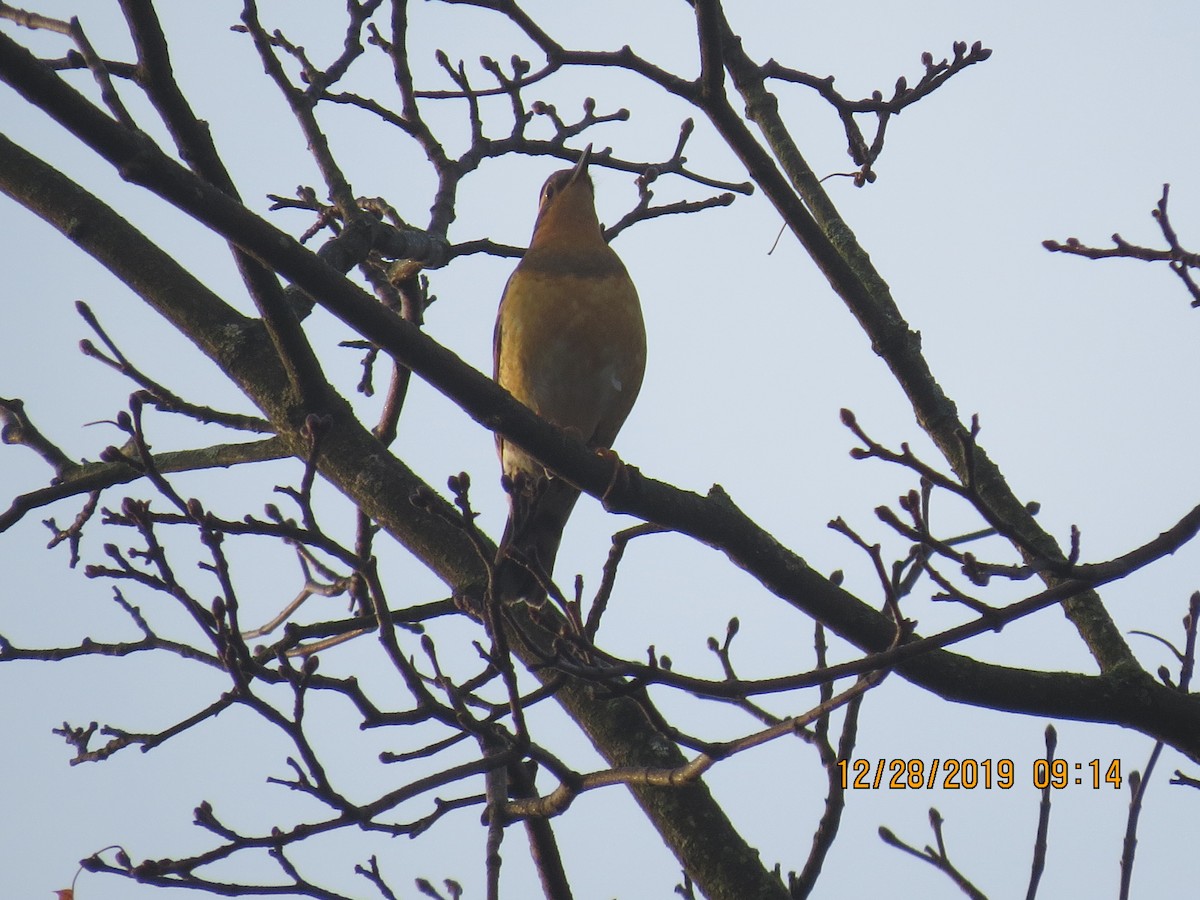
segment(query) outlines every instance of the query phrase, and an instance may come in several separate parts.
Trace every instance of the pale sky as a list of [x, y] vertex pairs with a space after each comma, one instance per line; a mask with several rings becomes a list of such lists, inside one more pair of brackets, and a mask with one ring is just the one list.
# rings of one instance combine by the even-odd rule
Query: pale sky
[[[1169, 181], [1172, 220], [1186, 246], [1200, 246], [1200, 179], [1195, 166], [1199, 25], [1193, 4], [886, 2], [847, 4], [754, 1], [727, 5], [751, 55], [836, 79], [848, 97], [920, 78], [922, 51], [949, 56], [953, 40], [982, 41], [994, 54], [891, 122], [877, 182], [862, 191], [837, 178], [827, 188], [921, 337], [932, 371], [964, 417], [980, 413], [981, 441], [1022, 499], [1041, 502], [1040, 521], [1065, 544], [1072, 523], [1081, 528], [1083, 561], [1103, 561], [1139, 545], [1176, 522], [1200, 497], [1192, 387], [1200, 378], [1200, 312], [1167, 268], [1124, 261], [1089, 262], [1043, 251], [1046, 237], [1106, 245], [1112, 234], [1160, 247], [1151, 210]], [[614, 242], [639, 288], [648, 328], [649, 363], [641, 397], [615, 448], [648, 475], [700, 492], [719, 482], [743, 509], [821, 572], [845, 571], [847, 589], [873, 603], [881, 594], [865, 555], [825, 525], [839, 514], [892, 555], [906, 551], [872, 512], [915, 484], [905, 471], [848, 457], [854, 441], [836, 415], [849, 406], [873, 438], [941, 462], [856, 323], [790, 235], [768, 256], [781, 223], [758, 193], [725, 209], [643, 223]], [[238, 709], [147, 754], [128, 751], [105, 763], [68, 767], [69, 749], [50, 730], [66, 721], [156, 732], [213, 700], [222, 679], [176, 660], [140, 658], [0, 665], [0, 862], [5, 896], [42, 899], [69, 885], [79, 859], [118, 843], [136, 859], [189, 855], [213, 844], [190, 820], [200, 800], [248, 832], [319, 813], [264, 778], [286, 775], [284, 742]], [[1012, 790], [851, 791], [842, 830], [814, 897], [959, 897], [950, 880], [878, 840], [880, 824], [918, 847], [931, 842], [926, 810], [940, 809], [953, 863], [991, 898], [1024, 896], [1039, 799], [1031, 775], [1047, 721], [948, 704], [891, 676], [863, 705], [857, 755], [869, 759], [1013, 759], [1019, 778]], [[77, 351], [88, 331], [72, 305], [84, 299], [141, 369], [194, 401], [250, 413], [249, 405], [126, 288], [16, 203], [1, 197], [0, 396], [24, 398], [33, 421], [70, 454], [93, 459], [120, 435], [107, 425], [134, 387]], [[633, 544], [600, 639], [608, 650], [640, 660], [651, 643], [682, 671], [721, 676], [704, 640], [740, 617], [733, 658], [747, 678], [811, 668], [812, 625], [712, 550], [674, 535]], [[231, 32], [241, 4], [160, 4], [180, 83], [214, 135], [248, 206], [266, 215], [266, 196], [320, 183], [300, 135], [244, 35]], [[67, 568], [65, 548], [47, 551], [43, 518], [71, 521], [79, 502], [37, 511], [1, 538], [0, 634], [24, 648], [137, 638], [106, 585]], [[717, 766], [706, 780], [767, 864], [801, 868], [823, 805], [824, 777], [811, 747], [780, 740]], [[0, 85], [0, 132], [45, 157], [112, 204], [231, 303], [250, 308], [222, 244], [98, 162], [42, 114]], [[555, 824], [579, 900], [672, 898], [679, 867], [621, 787], [585, 795]], [[376, 896], [350, 869], [374, 851], [402, 897], [417, 877], [460, 880], [468, 900], [483, 897], [483, 833], [474, 808], [449, 817], [416, 842], [345, 834], [314, 845], [304, 872], [352, 896]], [[1056, 795], [1041, 897], [1115, 897], [1128, 791], [1073, 786]], [[481, 527], [498, 537], [505, 515], [491, 437], [433, 389], [414, 382], [395, 452], [438, 490], [460, 469], [471, 472]], [[561, 43], [583, 49], [632, 48], [687, 77], [696, 72], [694, 31], [686, 3], [528, 4]], [[688, 111], [633, 78], [589, 70], [530, 91], [572, 118], [587, 95], [602, 113], [629, 106], [631, 121], [599, 126], [570, 144], [611, 145], [621, 157], [665, 158]], [[356, 195], [385, 197], [416, 225], [427, 216], [430, 180], [421, 155], [403, 138], [343, 108], [321, 113]], [[1186, 758], [1168, 750], [1158, 764], [1142, 815], [1133, 897], [1186, 897], [1197, 796], [1167, 782], [1175, 769], [1198, 775]], [[513, 261], [470, 256], [433, 273], [427, 332], [487, 372], [495, 305]], [[561, 163], [525, 158], [492, 162], [466, 182], [450, 239], [527, 242], [542, 180]], [[413, 60], [428, 87], [450, 87], [432, 60], [439, 46], [485, 84], [477, 57], [532, 53], [499, 15], [424, 2], [412, 6], [413, 30], [428, 47]], [[1194, 545], [1101, 593], [1119, 627], [1178, 639], [1200, 552]], [[955, 649], [979, 659], [1053, 671], [1096, 671], [1073, 627], [1053, 608]], [[411, 737], [359, 730], [353, 715], [330, 705], [327, 756], [352, 795], [366, 797], [414, 776], [373, 762]], [[233, 547], [244, 608], [266, 620], [296, 592], [298, 573], [287, 552], [258, 540]], [[810, 92], [779, 85], [783, 115], [819, 175], [850, 169], [837, 116]], [[223, 516], [260, 512], [274, 485], [298, 482], [299, 464], [177, 481]], [[596, 585], [612, 532], [627, 524], [585, 497], [568, 527], [556, 574]], [[1076, 762], [1121, 760], [1124, 774], [1144, 767], [1152, 740], [1113, 728], [1059, 721], [1058, 756]], [[338, 52], [342, 2], [261, 5], [262, 16], [323, 62]], [[26, 7], [58, 18], [77, 14], [100, 54], [125, 59], [131, 52], [116, 3], [46, 1]], [[377, 547], [394, 606], [442, 598], [441, 584], [384, 539]], [[654, 695], [687, 730], [722, 739], [755, 730], [751, 719], [662, 691]], [[393, 674], [371, 636], [322, 655], [322, 669], [386, 687]], [[336, 384], [352, 394], [359, 358], [336, 344], [355, 335], [320, 312], [306, 326]], [[49, 469], [25, 447], [0, 447], [0, 502], [46, 483]], [[740, 182], [746, 174], [701, 120], [688, 147], [689, 165], [713, 177]], [[532, 726], [578, 769], [599, 768], [598, 758], [558, 715], [539, 707]], [[631, 176], [593, 169], [601, 220], [614, 223], [637, 199]], [[519, 830], [505, 841], [504, 897], [538, 895]], [[457, 622], [434, 632], [457, 675], [475, 670], [475, 631]], [[925, 583], [904, 605], [925, 634], [967, 618], [962, 608], [930, 603]], [[82, 876], [78, 900], [143, 900], [154, 892], [120, 879]], [[156, 417], [157, 450], [228, 439]], [[184, 636], [187, 624], [162, 598], [125, 586], [131, 600]], [[462, 104], [429, 112], [455, 154], [466, 139]], [[0, 22], [0, 29], [49, 57], [65, 54], [65, 40]], [[347, 86], [394, 100], [381, 56]], [[1176, 665], [1158, 642], [1127, 637], [1147, 670]], [[83, 563], [102, 561], [104, 541], [129, 542], [92, 523], [83, 545]], [[663, 178], [655, 201], [706, 197], [704, 188]], [[816, 701], [811, 692], [763, 701], [777, 715], [799, 714]], [[353, 518], [326, 493], [327, 522], [348, 539]], [[310, 222], [298, 213], [269, 213], [272, 222], [299, 236]], [[495, 136], [511, 128], [501, 100], [485, 110]], [[969, 531], [977, 520], [947, 501], [944, 515]], [[150, 124], [152, 111], [123, 86], [137, 121]], [[396, 813], [412, 820], [428, 812], [428, 799]], [[1025, 595], [1007, 586], [989, 597], [996, 604]], [[70, 82], [95, 97], [89, 75], [72, 73]], [[201, 597], [218, 589], [188, 568]], [[832, 660], [855, 658], [847, 644], [833, 642]]]

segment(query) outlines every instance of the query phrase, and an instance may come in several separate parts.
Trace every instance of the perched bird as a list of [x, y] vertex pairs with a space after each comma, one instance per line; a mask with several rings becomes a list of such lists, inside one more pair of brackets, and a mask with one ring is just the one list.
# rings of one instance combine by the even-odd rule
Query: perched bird
[[[530, 246], [508, 281], [501, 300], [494, 335], [494, 378], [516, 398], [547, 421], [578, 435], [590, 448], [609, 449], [631, 409], [642, 383], [646, 357], [645, 331], [636, 288], [620, 259], [605, 241], [594, 206], [594, 188], [587, 170], [592, 150], [589, 144], [573, 169], [556, 172], [544, 183]], [[497, 435], [497, 448], [509, 488], [510, 514], [500, 546], [496, 576], [497, 594], [502, 600], [540, 602], [545, 596], [529, 566], [550, 577], [564, 527], [580, 491], [555, 475], [518, 447]]]

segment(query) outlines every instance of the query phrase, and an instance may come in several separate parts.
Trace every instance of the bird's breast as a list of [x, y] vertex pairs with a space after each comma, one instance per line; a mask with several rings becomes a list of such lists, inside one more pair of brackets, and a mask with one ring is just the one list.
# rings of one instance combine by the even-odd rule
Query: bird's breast
[[526, 258], [512, 275], [504, 294], [500, 316], [496, 365], [497, 380], [515, 397], [543, 417], [564, 428], [575, 429], [585, 441], [597, 446], [608, 446], [628, 414], [640, 388], [645, 364], [646, 348], [644, 326], [635, 287], [619, 260], [610, 250], [581, 265], [580, 260]]

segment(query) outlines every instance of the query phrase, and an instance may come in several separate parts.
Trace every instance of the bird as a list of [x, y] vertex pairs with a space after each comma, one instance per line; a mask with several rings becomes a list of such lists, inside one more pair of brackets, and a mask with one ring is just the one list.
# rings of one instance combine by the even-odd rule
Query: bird
[[[501, 297], [494, 334], [494, 377], [512, 396], [542, 418], [580, 438], [589, 447], [608, 454], [640, 391], [646, 365], [646, 334], [638, 293], [622, 261], [606, 240], [595, 209], [593, 183], [588, 171], [592, 147], [587, 145], [573, 168], [555, 172], [544, 182], [530, 245], [508, 280]], [[496, 444], [509, 501], [509, 516], [499, 547], [493, 582], [494, 594], [504, 601], [540, 605], [547, 596], [541, 582], [550, 580], [564, 527], [581, 492], [573, 485], [552, 473], [525, 451], [497, 433]]]

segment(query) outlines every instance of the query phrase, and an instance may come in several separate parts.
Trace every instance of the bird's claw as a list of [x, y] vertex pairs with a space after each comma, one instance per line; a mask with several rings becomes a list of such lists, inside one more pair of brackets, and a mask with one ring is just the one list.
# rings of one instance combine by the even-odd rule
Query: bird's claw
[[599, 499], [606, 510], [610, 511], [610, 499], [615, 492], [620, 493], [628, 486], [630, 479], [629, 467], [622, 461], [616, 452], [609, 448], [599, 448], [595, 451], [598, 456], [611, 461], [613, 468], [607, 485]]

